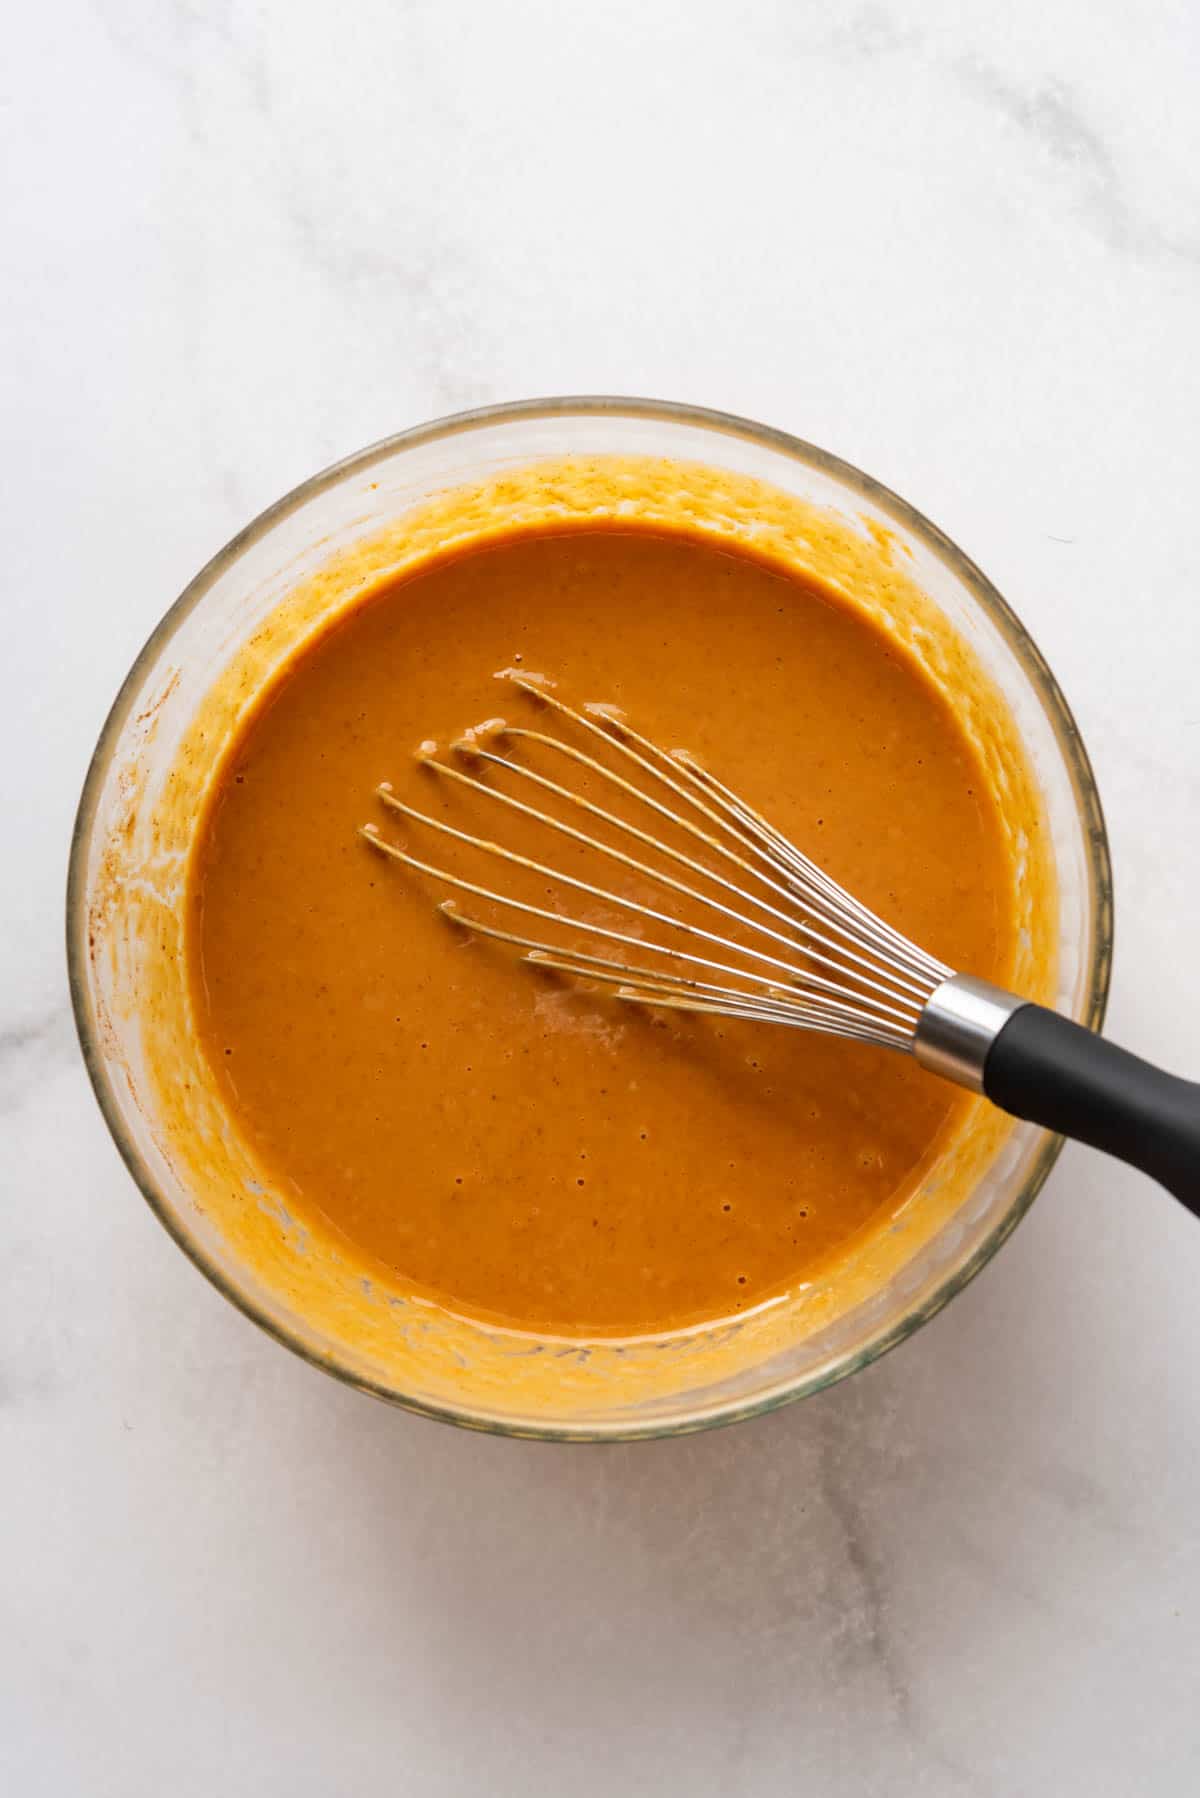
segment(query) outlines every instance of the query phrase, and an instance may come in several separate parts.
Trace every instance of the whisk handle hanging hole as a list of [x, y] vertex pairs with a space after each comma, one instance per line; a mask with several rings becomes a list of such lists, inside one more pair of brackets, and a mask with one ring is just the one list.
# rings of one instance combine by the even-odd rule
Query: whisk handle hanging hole
[[1200, 1084], [1169, 1074], [1049, 1009], [1028, 1002], [1012, 1012], [992, 1042], [983, 1067], [983, 1089], [989, 1099], [1005, 1111], [1113, 1155], [1155, 1178], [1195, 1215], [1200, 1216]]

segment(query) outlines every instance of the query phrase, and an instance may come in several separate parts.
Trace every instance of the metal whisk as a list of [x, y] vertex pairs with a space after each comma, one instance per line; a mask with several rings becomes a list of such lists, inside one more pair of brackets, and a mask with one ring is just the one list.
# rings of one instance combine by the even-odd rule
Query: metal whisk
[[[554, 733], [494, 719], [464, 734], [444, 756], [429, 742], [417, 755], [427, 771], [566, 839], [575, 851], [617, 865], [634, 883], [609, 885], [549, 864], [410, 804], [385, 782], [376, 791], [387, 810], [507, 866], [518, 882], [534, 876], [549, 905], [436, 865], [367, 824], [361, 834], [385, 856], [500, 911], [538, 920], [567, 941], [545, 940], [464, 914], [455, 899], [443, 899], [440, 910], [467, 931], [512, 945], [534, 966], [612, 987], [621, 1002], [807, 1029], [912, 1054], [924, 1068], [989, 1097], [1004, 1110], [1105, 1150], [1153, 1175], [1200, 1215], [1200, 1087], [1158, 1070], [1054, 1012], [947, 966], [875, 915], [686, 751], [657, 747], [611, 706], [568, 704], [543, 680], [510, 670], [505, 678], [550, 711]], [[527, 749], [564, 767], [560, 780], [517, 758]], [[619, 793], [646, 825], [610, 809]], [[603, 758], [570, 738], [598, 739]]]

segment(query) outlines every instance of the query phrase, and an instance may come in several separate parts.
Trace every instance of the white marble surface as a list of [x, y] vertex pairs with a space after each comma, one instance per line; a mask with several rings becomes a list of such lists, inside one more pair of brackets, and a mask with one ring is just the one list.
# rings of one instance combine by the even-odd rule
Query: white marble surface
[[1112, 829], [1119, 893], [1113, 1033], [1185, 1070], [1200, 1071], [1200, 558], [1196, 490], [1200, 380], [1200, 16], [1188, 0], [940, 0], [876, 5], [660, 0], [321, 5], [317, 0], [50, 0], [6, 15], [0, 97], [3, 221], [0, 1081], [0, 1790], [24, 1798], [514, 1794], [848, 1795], [1193, 1794], [1200, 1785], [1200, 1227], [1130, 1172], [1069, 1151], [1027, 1224], [977, 1284], [907, 1347], [846, 1386], [751, 1426], [673, 1443], [572, 1450], [481, 1439], [395, 1414], [308, 1370], [225, 1306], [166, 1240], [116, 1160], [72, 1043], [60, 942], [66, 840], [87, 757], [110, 698], [144, 636], [199, 563], [265, 504], [323, 463], [411, 422], [474, 403], [564, 390], [687, 398], [770, 420], [866, 466], [951, 530], [1014, 601], [1058, 671], [1093, 752]]

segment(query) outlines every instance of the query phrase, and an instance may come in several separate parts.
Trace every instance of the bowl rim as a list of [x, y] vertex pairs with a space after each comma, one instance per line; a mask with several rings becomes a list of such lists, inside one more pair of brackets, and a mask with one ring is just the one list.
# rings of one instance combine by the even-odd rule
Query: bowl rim
[[238, 557], [284, 519], [329, 488], [402, 451], [508, 422], [604, 415], [693, 427], [763, 446], [830, 475], [923, 540], [952, 571], [985, 611], [1036, 687], [1070, 774], [1085, 840], [1090, 884], [1092, 947], [1082, 1022], [1097, 1031], [1105, 1019], [1111, 976], [1113, 944], [1113, 884], [1109, 840], [1092, 764], [1070, 707], [1044, 656], [1018, 616], [982, 571], [947, 534], [887, 486], [837, 455], [792, 434], [736, 415], [680, 402], [623, 396], [577, 395], [504, 402], [451, 414], [386, 437], [325, 467], [260, 512], [199, 570], [149, 634], [111, 704], [88, 765], [71, 835], [66, 892], [67, 971], [73, 1014], [84, 1064], [106, 1125], [135, 1184], [168, 1234], [221, 1295], [276, 1341], [343, 1383], [418, 1415], [501, 1436], [558, 1441], [624, 1441], [682, 1435], [759, 1416], [825, 1388], [862, 1369], [905, 1340], [961, 1292], [1006, 1241], [1040, 1192], [1063, 1146], [1063, 1137], [1045, 1134], [1023, 1183], [986, 1237], [963, 1263], [952, 1269], [927, 1298], [854, 1353], [832, 1359], [749, 1400], [713, 1404], [639, 1423], [620, 1418], [611, 1424], [509, 1418], [428, 1402], [353, 1372], [300, 1336], [263, 1304], [235, 1287], [161, 1196], [124, 1128], [100, 1045], [91, 1004], [85, 864], [98, 802], [115, 746], [147, 669], [187, 616]]

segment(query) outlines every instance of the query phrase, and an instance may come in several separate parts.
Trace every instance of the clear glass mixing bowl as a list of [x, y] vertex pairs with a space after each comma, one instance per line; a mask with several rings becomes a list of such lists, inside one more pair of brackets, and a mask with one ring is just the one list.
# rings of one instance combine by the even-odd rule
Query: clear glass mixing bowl
[[[107, 718], [86, 779], [71, 851], [67, 913], [70, 982], [81, 1045], [102, 1112], [131, 1173], [163, 1225], [222, 1293], [282, 1343], [348, 1382], [417, 1411], [500, 1433], [580, 1440], [673, 1434], [755, 1414], [833, 1383], [901, 1341], [957, 1293], [1003, 1242], [1037, 1194], [1062, 1144], [1030, 1126], [1017, 1125], [945, 1222], [867, 1298], [814, 1327], [783, 1313], [757, 1335], [754, 1320], [627, 1343], [543, 1340], [490, 1328], [347, 1281], [335, 1307], [305, 1298], [302, 1240], [283, 1207], [254, 1187], [294, 1253], [273, 1269], [253, 1265], [216, 1216], [205, 1165], [175, 1155], [147, 1058], [148, 1025], [161, 1030], [171, 993], [150, 992], [145, 930], [126, 927], [147, 893], [174, 929], [182, 910], [185, 839], [166, 852], [154, 835], [196, 710], [231, 659], [259, 634], [290, 593], [334, 556], [441, 493], [555, 457], [653, 456], [748, 476], [824, 509], [882, 525], [911, 555], [911, 574], [966, 642], [1007, 703], [1042, 795], [1057, 875], [1057, 1008], [1093, 1028], [1102, 1023], [1111, 959], [1111, 880], [1106, 833], [1090, 765], [1067, 704], [1040, 653], [1005, 601], [954, 544], [898, 497], [843, 461], [782, 433], [715, 412], [638, 400], [590, 398], [521, 403], [464, 414], [398, 435], [316, 476], [260, 516], [209, 563], [171, 608], [138, 657]], [[194, 1041], [181, 1034], [174, 1072], [181, 1088], [208, 1078]]]

